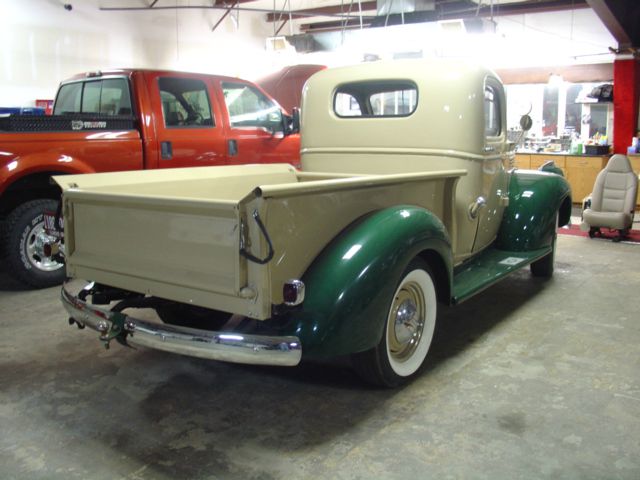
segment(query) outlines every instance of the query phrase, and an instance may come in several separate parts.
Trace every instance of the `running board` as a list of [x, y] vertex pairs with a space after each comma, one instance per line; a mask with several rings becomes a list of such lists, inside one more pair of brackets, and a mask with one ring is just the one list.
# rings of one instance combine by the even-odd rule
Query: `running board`
[[459, 304], [497, 282], [516, 270], [528, 265], [551, 252], [551, 246], [531, 251], [521, 251], [517, 252], [501, 250], [494, 248], [489, 248], [471, 260], [461, 265], [454, 271], [452, 304]]

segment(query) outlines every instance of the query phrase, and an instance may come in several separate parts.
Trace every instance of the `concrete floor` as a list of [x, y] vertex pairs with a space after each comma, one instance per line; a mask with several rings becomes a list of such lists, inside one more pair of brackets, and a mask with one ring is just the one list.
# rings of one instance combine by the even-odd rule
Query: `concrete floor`
[[94, 333], [68, 326], [55, 288], [42, 291], [19, 291], [5, 273], [0, 278], [0, 479], [273, 479], [277, 478], [348, 479], [640, 479], [640, 316], [637, 311], [640, 288], [640, 246], [560, 235], [555, 276], [548, 283], [532, 278], [526, 269], [458, 307], [440, 310], [438, 330], [426, 370], [411, 384], [394, 392], [366, 387], [345, 365], [305, 365], [295, 368], [261, 368], [215, 363], [147, 350], [125, 349], [117, 345], [105, 352]]

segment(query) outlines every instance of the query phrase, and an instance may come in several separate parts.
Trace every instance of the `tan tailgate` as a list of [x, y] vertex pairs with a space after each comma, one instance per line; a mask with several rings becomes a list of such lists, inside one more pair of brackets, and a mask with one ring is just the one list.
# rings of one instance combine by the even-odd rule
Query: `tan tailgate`
[[[64, 190], [65, 235], [68, 275], [181, 302], [247, 315], [256, 318], [267, 318], [270, 314], [267, 302], [257, 302], [245, 288], [247, 282], [246, 259], [240, 255], [240, 219], [245, 209], [244, 198], [230, 199], [232, 178], [224, 175], [225, 167], [218, 167], [215, 178], [204, 178], [202, 170], [199, 175], [188, 174], [193, 178], [178, 179], [174, 177], [169, 181], [131, 183], [131, 173], [113, 175], [101, 184], [99, 175], [67, 177], [55, 177]], [[224, 191], [224, 186], [216, 187], [216, 181], [227, 187], [226, 199], [204, 198], [209, 190]], [[270, 168], [259, 174], [261, 178], [270, 175], [290, 175], [289, 170], [281, 173]], [[251, 192], [243, 184], [237, 192]], [[122, 181], [114, 181], [115, 175], [121, 175]]]

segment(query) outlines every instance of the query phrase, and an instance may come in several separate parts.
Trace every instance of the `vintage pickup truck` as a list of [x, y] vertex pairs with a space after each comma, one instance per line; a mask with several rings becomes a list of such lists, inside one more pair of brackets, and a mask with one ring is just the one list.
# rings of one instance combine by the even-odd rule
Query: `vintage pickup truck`
[[172, 71], [120, 69], [80, 74], [62, 82], [57, 93], [52, 116], [13, 116], [0, 118], [0, 223], [0, 245], [7, 268], [14, 278], [27, 286], [44, 287], [62, 283], [64, 276], [63, 263], [46, 248], [58, 234], [55, 228], [45, 228], [45, 223], [53, 223], [46, 213], [56, 211], [61, 191], [49, 182], [51, 175], [216, 165], [234, 165], [259, 162], [299, 164], [299, 136], [290, 132], [278, 104], [256, 85], [238, 78]]
[[[71, 323], [96, 329], [106, 346], [113, 340], [204, 358], [252, 364], [297, 365], [301, 360], [350, 355], [356, 370], [371, 383], [395, 387], [415, 375], [423, 364], [432, 340], [438, 303], [458, 304], [520, 268], [530, 264], [533, 275], [547, 277], [553, 273], [557, 226], [569, 222], [571, 203], [569, 184], [558, 174], [513, 169], [514, 146], [506, 141], [504, 88], [495, 73], [480, 67], [445, 61], [406, 61], [394, 63], [374, 63], [326, 70], [314, 75], [305, 86], [302, 107], [302, 170], [284, 164], [186, 169], [171, 172], [119, 173], [56, 177], [64, 192], [63, 210], [67, 240], [67, 272], [70, 278], [61, 295]], [[154, 308], [166, 324], [138, 318], [122, 311], [134, 308]]]

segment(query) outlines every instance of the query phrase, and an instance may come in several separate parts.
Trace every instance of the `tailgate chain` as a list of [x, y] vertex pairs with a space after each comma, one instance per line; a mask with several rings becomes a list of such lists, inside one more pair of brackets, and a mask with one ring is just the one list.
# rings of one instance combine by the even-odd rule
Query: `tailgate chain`
[[258, 264], [263, 265], [267, 263], [272, 259], [274, 255], [274, 251], [272, 243], [270, 238], [263, 223], [260, 218], [257, 210], [254, 210], [252, 215], [268, 245], [268, 251], [267, 255], [263, 260], [253, 255], [244, 248], [244, 235], [241, 234], [240, 254], [247, 259], [253, 262]]

